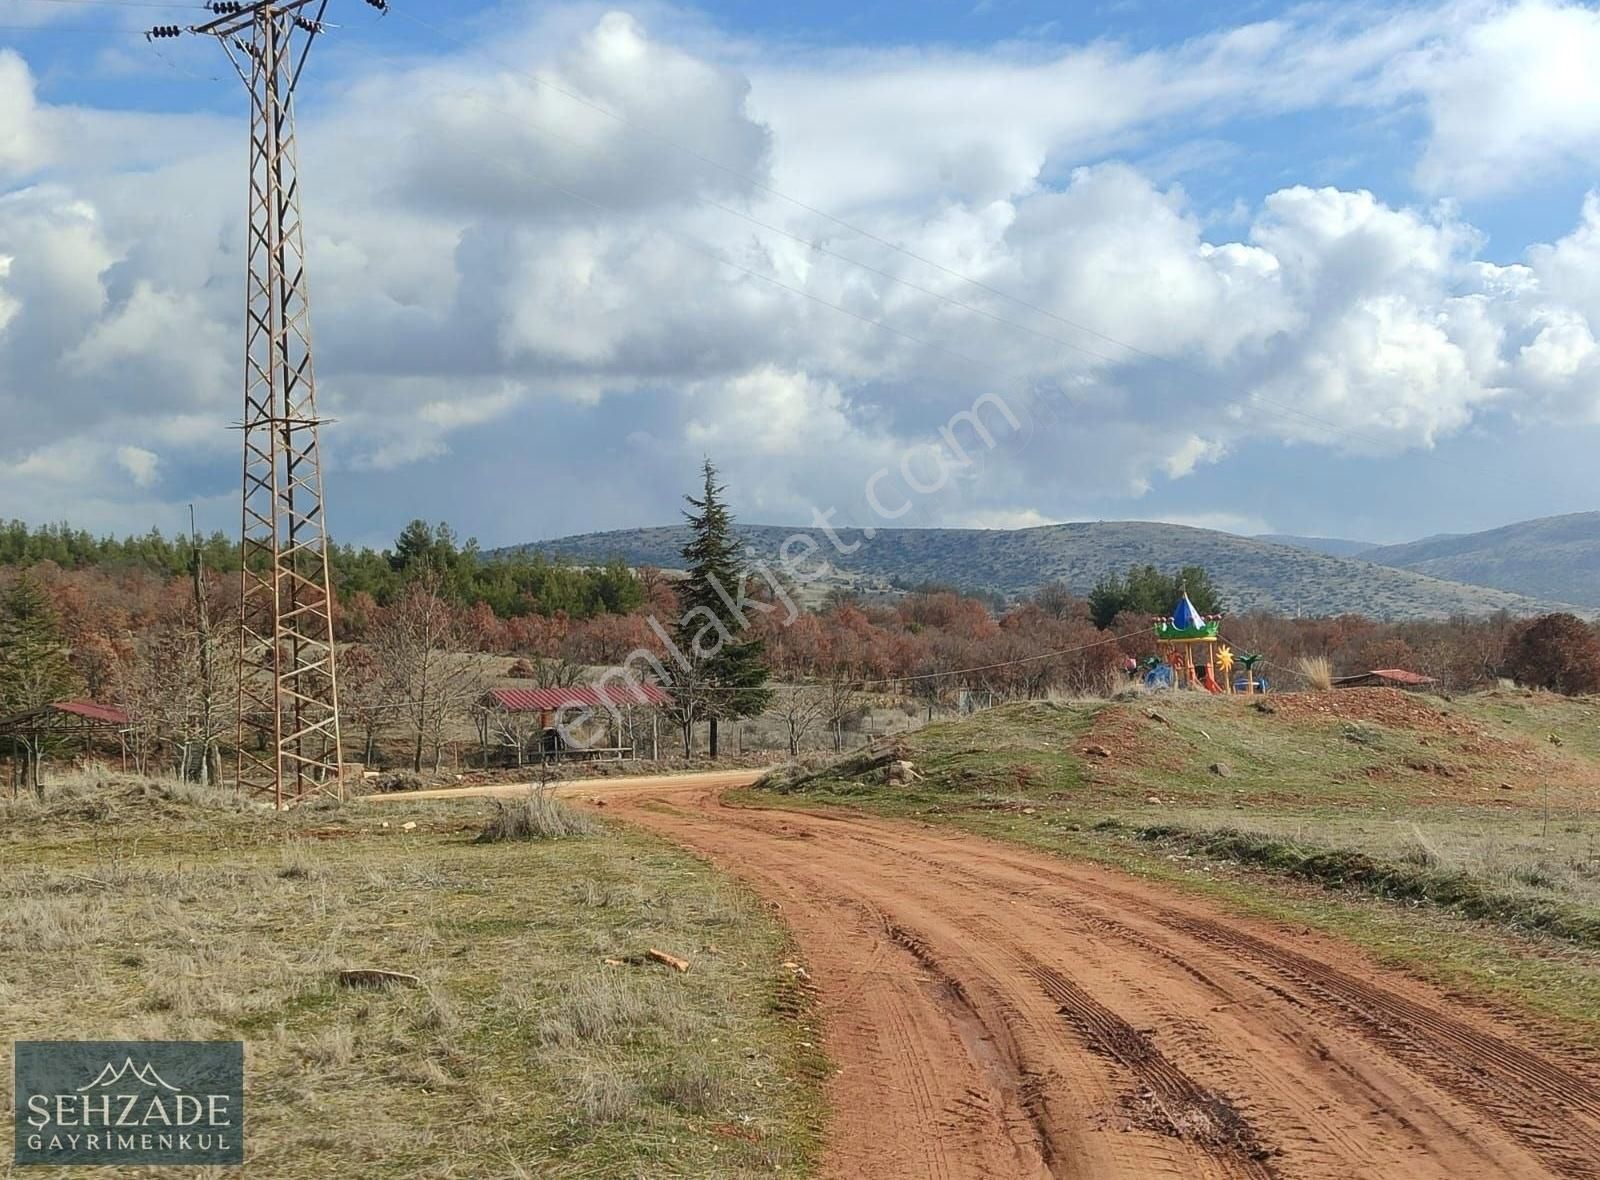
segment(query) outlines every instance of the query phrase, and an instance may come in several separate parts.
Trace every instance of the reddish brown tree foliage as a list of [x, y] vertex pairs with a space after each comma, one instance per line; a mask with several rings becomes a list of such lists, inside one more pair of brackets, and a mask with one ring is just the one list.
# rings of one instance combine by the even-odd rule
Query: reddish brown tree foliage
[[1544, 616], [1525, 624], [1513, 634], [1507, 647], [1504, 665], [1507, 672], [1523, 685], [1548, 689], [1571, 695], [1592, 693], [1600, 689], [1600, 639], [1589, 625], [1571, 614], [1557, 613]]

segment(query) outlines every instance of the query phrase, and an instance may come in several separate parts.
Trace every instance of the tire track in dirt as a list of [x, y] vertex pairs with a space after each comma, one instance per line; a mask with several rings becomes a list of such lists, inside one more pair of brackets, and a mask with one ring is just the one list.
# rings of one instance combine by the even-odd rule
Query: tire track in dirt
[[1585, 1079], [1533, 1053], [1392, 993], [1370, 986], [1314, 960], [1209, 921], [1163, 917], [1175, 930], [1270, 964], [1327, 1004], [1334, 1005], [1387, 1051], [1414, 1064], [1434, 1081], [1486, 1113], [1560, 1174], [1576, 1177], [1600, 1176], [1600, 1129], [1589, 1121], [1600, 1121], [1600, 1098]]
[[712, 786], [635, 784], [607, 801], [617, 814], [679, 841], [742, 877], [779, 906], [804, 952], [828, 1024], [827, 1048], [836, 1063], [826, 1171], [836, 1177], [1229, 1178], [1292, 1180], [1494, 1177], [1600, 1177], [1600, 1092], [1591, 1055], [1491, 1012], [1461, 1005], [1415, 979], [1373, 966], [1347, 945], [1287, 933], [1132, 877], [927, 826], [840, 815], [724, 807]]
[[1274, 1153], [1262, 1145], [1255, 1131], [1225, 1096], [1202, 1087], [1174, 1066], [1147, 1038], [1060, 973], [1025, 957], [1026, 969], [1048, 995], [1061, 1003], [1060, 1012], [1079, 1032], [1089, 1049], [1115, 1059], [1144, 1083], [1135, 1098], [1149, 1101], [1159, 1119], [1156, 1130], [1198, 1143], [1208, 1151], [1229, 1160], [1230, 1170], [1243, 1177], [1268, 1179], [1273, 1173], [1265, 1163]]
[[[1270, 968], [1285, 982], [1314, 996], [1324, 1010], [1332, 1010], [1389, 1053], [1406, 1061], [1436, 1084], [1482, 1110], [1562, 1176], [1600, 1177], [1600, 1088], [1589, 1071], [1568, 1068], [1518, 1044], [1439, 1011], [1231, 925], [1150, 904], [1147, 896], [1099, 891], [1095, 896], [1100, 904], [1118, 899], [1170, 930]], [[1196, 968], [1126, 925], [1104, 915], [1088, 913], [1090, 925], [1165, 958], [1192, 975]], [[1241, 974], [1295, 1007], [1306, 1008], [1308, 1002], [1281, 984], [1258, 979], [1241, 970]], [[1070, 874], [1045, 871], [1045, 877], [1070, 881]], [[1538, 1120], [1528, 1118], [1530, 1112], [1544, 1112]], [[1003, 852], [998, 863], [1011, 863]]]

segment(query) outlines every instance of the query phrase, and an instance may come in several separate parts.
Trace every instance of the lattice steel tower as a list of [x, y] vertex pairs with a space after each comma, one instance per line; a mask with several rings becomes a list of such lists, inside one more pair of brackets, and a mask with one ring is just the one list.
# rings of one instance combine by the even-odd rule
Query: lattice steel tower
[[[311, 44], [322, 30], [327, 0], [247, 3], [212, 2], [210, 22], [184, 29], [166, 25], [150, 31], [152, 39], [190, 33], [214, 36], [225, 50], [250, 94], [251, 116], [244, 384], [239, 716], [236, 780], [238, 790], [270, 795], [280, 809], [318, 793], [342, 795], [341, 747], [329, 570], [292, 97]], [[314, 17], [301, 11], [316, 4]]]

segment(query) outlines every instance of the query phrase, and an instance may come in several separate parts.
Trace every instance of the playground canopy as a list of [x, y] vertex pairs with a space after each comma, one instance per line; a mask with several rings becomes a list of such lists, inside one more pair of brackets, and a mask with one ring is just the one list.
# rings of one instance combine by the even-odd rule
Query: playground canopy
[[1207, 643], [1217, 641], [1220, 622], [1218, 618], [1206, 619], [1194, 607], [1185, 591], [1169, 616], [1157, 619], [1155, 629], [1158, 642], [1167, 643], [1200, 642]]
[[[1195, 607], [1183, 589], [1170, 615], [1155, 618], [1154, 629], [1160, 661], [1167, 671], [1158, 681], [1171, 686], [1205, 690], [1212, 693], [1225, 693], [1233, 690], [1229, 675], [1233, 659], [1231, 651], [1226, 645], [1219, 645], [1220, 616], [1204, 617]], [[1220, 669], [1222, 676], [1220, 684], [1214, 669]], [[1197, 657], [1196, 650], [1203, 647], [1204, 652]]]

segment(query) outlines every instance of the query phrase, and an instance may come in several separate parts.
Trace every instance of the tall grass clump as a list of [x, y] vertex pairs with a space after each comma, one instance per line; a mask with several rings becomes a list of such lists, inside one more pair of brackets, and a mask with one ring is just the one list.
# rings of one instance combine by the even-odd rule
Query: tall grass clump
[[1323, 655], [1313, 657], [1302, 657], [1297, 661], [1298, 671], [1312, 689], [1319, 691], [1330, 691], [1333, 687], [1333, 672], [1331, 662]]
[[569, 807], [555, 799], [551, 787], [540, 787], [531, 790], [522, 798], [512, 803], [495, 801], [496, 812], [482, 832], [475, 839], [476, 843], [513, 841], [550, 840], [592, 836], [600, 830], [598, 823], [591, 817]]

